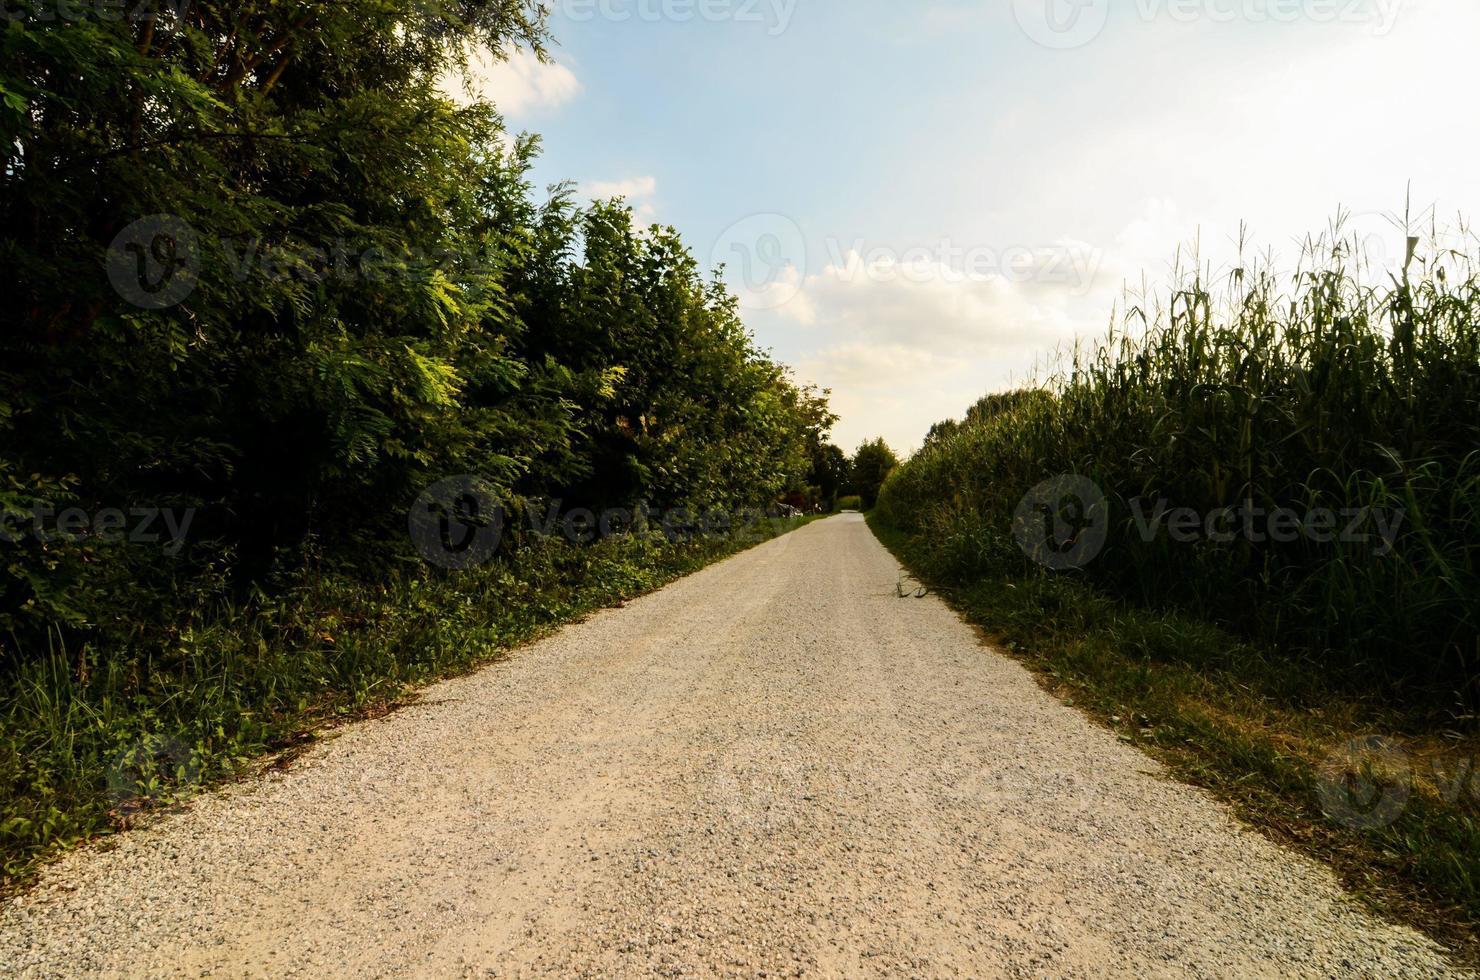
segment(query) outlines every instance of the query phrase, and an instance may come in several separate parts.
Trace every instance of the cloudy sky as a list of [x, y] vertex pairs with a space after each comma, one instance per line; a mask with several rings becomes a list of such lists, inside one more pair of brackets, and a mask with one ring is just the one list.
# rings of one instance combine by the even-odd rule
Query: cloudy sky
[[1372, 250], [1401, 252], [1402, 233], [1390, 225], [1410, 185], [1417, 213], [1434, 207], [1441, 225], [1476, 212], [1480, 198], [1473, 45], [1480, 32], [1480, 5], [1471, 0], [792, 0], [552, 0], [553, 64], [522, 57], [481, 69], [480, 83], [516, 128], [544, 135], [540, 181], [576, 180], [590, 196], [624, 195], [645, 220], [675, 225], [705, 264], [723, 265], [760, 343], [795, 368], [800, 379], [833, 388], [838, 442], [849, 449], [875, 434], [911, 451], [934, 420], [959, 416], [979, 395], [1029, 379], [1056, 347], [1103, 332], [1127, 282], [1164, 279], [1178, 245], [1195, 241], [1215, 268], [1229, 262], [1241, 223], [1261, 249], [1294, 259], [1300, 238], [1328, 227], [1340, 208]]

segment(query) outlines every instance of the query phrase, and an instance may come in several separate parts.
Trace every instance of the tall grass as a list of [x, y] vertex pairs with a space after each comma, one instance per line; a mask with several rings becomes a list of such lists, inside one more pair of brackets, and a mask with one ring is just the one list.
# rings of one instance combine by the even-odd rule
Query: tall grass
[[[1280, 276], [1267, 261], [1242, 261], [1217, 283], [1200, 267], [1157, 296], [1132, 298], [1105, 342], [1069, 354], [1058, 375], [1034, 392], [988, 403], [913, 457], [887, 482], [880, 500], [880, 519], [932, 546], [929, 573], [941, 582], [1043, 573], [1030, 563], [1011, 535], [1014, 511], [1029, 488], [1061, 473], [1085, 475], [1105, 490], [1111, 523], [1104, 553], [1075, 574], [1104, 592], [1141, 605], [1189, 611], [1275, 649], [1338, 684], [1382, 684], [1471, 709], [1480, 701], [1480, 277], [1473, 262], [1475, 239], [1467, 231], [1410, 239], [1407, 266], [1376, 278], [1339, 221], [1330, 233], [1307, 241], [1295, 272]], [[1251, 540], [1181, 542], [1139, 532], [1131, 504], [1139, 498], [1206, 513], [1250, 503], [1264, 511], [1379, 508], [1402, 513], [1403, 523], [1390, 553], [1380, 540], [1319, 542], [1303, 535], [1288, 543]]]

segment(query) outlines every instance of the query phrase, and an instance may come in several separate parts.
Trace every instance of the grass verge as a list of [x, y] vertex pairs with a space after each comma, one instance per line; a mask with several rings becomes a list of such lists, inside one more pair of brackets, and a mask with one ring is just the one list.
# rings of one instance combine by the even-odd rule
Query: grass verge
[[[868, 515], [872, 531], [921, 581], [935, 589], [999, 648], [1031, 669], [1044, 687], [1164, 763], [1178, 778], [1212, 791], [1253, 828], [1333, 867], [1345, 886], [1381, 914], [1421, 929], [1445, 945], [1466, 965], [1480, 965], [1480, 830], [1476, 820], [1480, 781], [1470, 782], [1478, 742], [1452, 730], [1452, 716], [1403, 712], [1388, 691], [1372, 691], [1369, 697], [1331, 688], [1320, 671], [1260, 649], [1208, 624], [1178, 614], [1137, 609], [1068, 578], [1045, 575], [953, 581], [930, 575], [935, 543], [890, 527], [876, 512]], [[1345, 745], [1379, 736], [1402, 753], [1386, 757], [1390, 766], [1364, 764], [1356, 784], [1347, 782]], [[1389, 822], [1384, 808], [1407, 792], [1405, 803]]]
[[301, 751], [326, 725], [389, 711], [417, 687], [485, 665], [511, 650], [592, 612], [650, 592], [701, 568], [808, 523], [812, 518], [762, 520], [741, 534], [670, 541], [658, 534], [618, 536], [584, 547], [547, 537], [479, 568], [446, 575], [419, 565], [392, 572], [378, 585], [341, 577], [315, 578], [284, 598], [196, 610], [177, 625], [142, 635], [132, 650], [59, 649], [0, 678], [0, 896], [24, 886], [42, 863], [83, 842], [128, 828], [141, 813], [177, 804], [197, 791], [247, 772], [269, 755]]

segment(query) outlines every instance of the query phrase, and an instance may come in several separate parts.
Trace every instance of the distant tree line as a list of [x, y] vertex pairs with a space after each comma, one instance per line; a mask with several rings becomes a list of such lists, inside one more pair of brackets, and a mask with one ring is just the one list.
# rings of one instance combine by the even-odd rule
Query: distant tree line
[[839, 446], [819, 441], [813, 447], [811, 468], [805, 490], [791, 495], [787, 501], [802, 510], [831, 512], [847, 506], [867, 510], [874, 506], [885, 479], [899, 464], [899, 460], [882, 438], [865, 441], [851, 458]]

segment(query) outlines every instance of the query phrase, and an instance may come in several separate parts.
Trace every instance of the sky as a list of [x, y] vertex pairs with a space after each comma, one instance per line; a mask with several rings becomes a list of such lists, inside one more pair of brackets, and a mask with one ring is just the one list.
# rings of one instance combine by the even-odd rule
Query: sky
[[1129, 284], [1165, 282], [1179, 247], [1193, 243], [1214, 272], [1233, 265], [1241, 229], [1258, 252], [1292, 266], [1304, 237], [1329, 228], [1339, 212], [1380, 266], [1404, 247], [1397, 225], [1411, 191], [1412, 211], [1449, 226], [1480, 204], [1480, 118], [1472, 111], [1480, 4], [1469, 0], [715, 0], [551, 0], [551, 63], [523, 54], [477, 67], [476, 88], [496, 102], [510, 128], [543, 136], [537, 182], [576, 181], [585, 197], [624, 196], [643, 221], [676, 226], [706, 269], [722, 266], [758, 344], [795, 369], [798, 380], [832, 389], [836, 441], [849, 451], [876, 435], [908, 454], [937, 420], [959, 417], [980, 395], [1021, 385], [1041, 374], [1074, 339], [1102, 337]]

